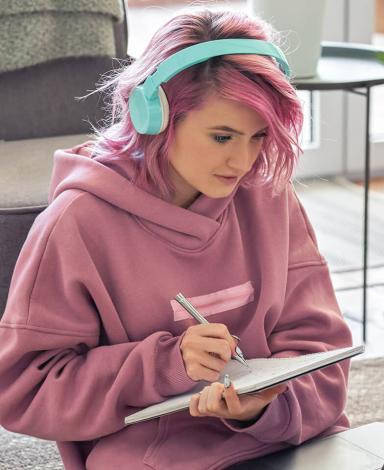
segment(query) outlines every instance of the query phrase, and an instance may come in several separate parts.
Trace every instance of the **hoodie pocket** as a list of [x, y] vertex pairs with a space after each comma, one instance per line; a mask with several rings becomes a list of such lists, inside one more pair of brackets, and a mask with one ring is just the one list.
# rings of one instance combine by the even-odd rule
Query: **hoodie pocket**
[[[188, 297], [187, 298], [201, 314], [205, 317], [218, 313], [241, 307], [250, 303], [254, 300], [254, 288], [251, 281], [247, 281], [246, 283], [208, 294], [200, 296]], [[172, 299], [170, 302], [173, 310], [175, 322], [191, 318], [190, 316], [185, 310], [177, 301]]]
[[244, 460], [258, 454], [265, 445], [257, 442], [254, 437], [246, 433], [236, 433], [225, 426], [220, 419], [212, 417], [197, 418], [190, 416], [189, 411], [180, 411], [160, 418], [159, 430], [155, 440], [144, 456], [143, 463], [153, 470], [189, 470], [222, 469], [237, 461]]
[[156, 436], [151, 445], [147, 449], [143, 458], [143, 462], [151, 467], [151, 468], [156, 469], [158, 468], [156, 464], [156, 454], [158, 450], [167, 437], [168, 433], [167, 428], [168, 430], [168, 423], [170, 415], [160, 416], [158, 423], [158, 427]]

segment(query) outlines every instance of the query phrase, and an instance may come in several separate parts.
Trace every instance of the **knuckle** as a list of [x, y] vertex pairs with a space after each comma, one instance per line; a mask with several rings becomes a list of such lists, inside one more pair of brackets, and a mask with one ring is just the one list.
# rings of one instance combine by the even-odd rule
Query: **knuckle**
[[195, 364], [189, 364], [186, 369], [187, 371], [187, 375], [193, 380], [199, 380], [198, 375]]
[[227, 329], [226, 325], [222, 324], [219, 324], [220, 328], [220, 332], [224, 335], [225, 335], [230, 332], [228, 332], [228, 327]]
[[227, 363], [230, 359], [232, 354], [231, 348], [229, 344], [226, 340], [221, 340], [221, 348], [223, 357], [226, 361]]
[[207, 411], [211, 413], [215, 411], [214, 410], [215, 406], [212, 404], [208, 404], [207, 407]]

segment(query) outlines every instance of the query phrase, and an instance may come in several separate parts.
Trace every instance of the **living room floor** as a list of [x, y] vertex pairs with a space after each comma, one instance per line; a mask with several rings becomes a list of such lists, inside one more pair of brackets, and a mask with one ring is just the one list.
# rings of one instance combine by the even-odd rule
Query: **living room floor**
[[[363, 308], [362, 271], [362, 215], [363, 185], [361, 181], [354, 182], [341, 178], [306, 180], [304, 185], [294, 184], [315, 231], [320, 250], [328, 262], [338, 303], [353, 333], [354, 344], [361, 344], [363, 339], [362, 312]], [[366, 353], [356, 358], [384, 356], [384, 253], [382, 249], [382, 241], [384, 234], [384, 178], [373, 178], [370, 187], [370, 226], [368, 247], [367, 306], [366, 312], [367, 318], [366, 332], [367, 330]], [[332, 205], [331, 200], [337, 200], [338, 204]]]
[[[368, 313], [366, 352], [363, 357], [372, 356], [372, 357], [380, 355], [384, 357], [384, 308], [383, 306], [381, 314], [377, 314], [370, 317]], [[353, 320], [347, 320], [353, 332], [355, 341], [357, 342], [362, 340], [362, 324]], [[384, 178], [373, 178], [370, 184], [370, 190], [383, 195], [384, 197]], [[382, 304], [384, 307], [384, 279], [382, 279], [382, 285], [380, 289], [381, 293]], [[380, 302], [380, 296], [375, 299], [370, 298], [370, 294], [367, 295], [368, 302], [376, 301]], [[362, 187], [365, 183], [362, 181], [357, 181], [354, 183]]]

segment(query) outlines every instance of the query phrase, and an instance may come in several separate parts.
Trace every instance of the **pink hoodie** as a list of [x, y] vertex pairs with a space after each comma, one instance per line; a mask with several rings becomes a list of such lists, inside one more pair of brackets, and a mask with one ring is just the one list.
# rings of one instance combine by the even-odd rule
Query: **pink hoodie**
[[291, 184], [275, 199], [266, 188], [245, 189], [240, 186], [227, 198], [212, 199], [202, 195], [187, 209], [173, 205], [133, 185], [129, 179], [132, 172], [129, 161], [116, 158], [107, 162], [90, 156], [82, 145], [55, 153], [48, 208], [36, 218], [21, 252], [13, 275], [7, 306], [0, 325], [0, 423], [9, 430], [57, 441], [66, 470], [162, 469], [193, 470], [222, 469], [234, 463], [298, 444], [319, 434], [332, 434], [350, 426], [344, 412], [349, 362], [345, 361], [290, 382], [288, 390], [272, 402], [258, 421], [247, 423], [211, 418], [194, 418], [185, 411], [125, 427], [123, 417], [146, 406], [191, 389], [196, 384], [186, 374], [179, 346], [184, 330], [196, 322], [187, 316], [172, 298], [180, 291], [212, 322], [225, 323], [232, 333], [241, 337], [241, 349], [247, 358], [297, 355], [351, 345], [351, 334], [337, 306], [326, 262], [319, 253], [312, 228]]

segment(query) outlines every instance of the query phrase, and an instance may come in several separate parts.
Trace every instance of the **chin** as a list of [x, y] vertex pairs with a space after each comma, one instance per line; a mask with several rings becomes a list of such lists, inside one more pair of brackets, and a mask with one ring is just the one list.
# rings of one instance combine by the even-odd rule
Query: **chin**
[[228, 197], [233, 191], [234, 191], [235, 187], [231, 188], [228, 188], [223, 190], [211, 191], [201, 191], [202, 193], [208, 197], [215, 199]]

